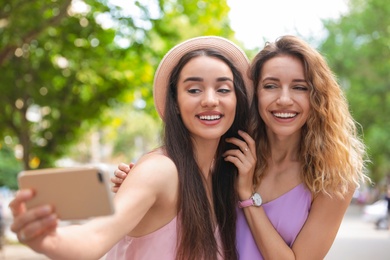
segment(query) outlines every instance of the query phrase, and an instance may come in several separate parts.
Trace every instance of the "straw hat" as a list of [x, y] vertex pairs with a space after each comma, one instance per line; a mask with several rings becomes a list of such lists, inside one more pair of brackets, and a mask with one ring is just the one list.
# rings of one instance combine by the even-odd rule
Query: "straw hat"
[[229, 58], [240, 72], [244, 80], [249, 102], [252, 100], [253, 92], [252, 81], [248, 78], [249, 61], [246, 55], [242, 49], [232, 42], [224, 38], [216, 36], [202, 36], [200, 37], [192, 38], [177, 45], [170, 50], [164, 57], [157, 68], [154, 79], [154, 85], [153, 93], [155, 106], [160, 117], [164, 120], [164, 114], [166, 95], [168, 87], [170, 74], [181, 58], [188, 52], [200, 49], [209, 48], [216, 49]]

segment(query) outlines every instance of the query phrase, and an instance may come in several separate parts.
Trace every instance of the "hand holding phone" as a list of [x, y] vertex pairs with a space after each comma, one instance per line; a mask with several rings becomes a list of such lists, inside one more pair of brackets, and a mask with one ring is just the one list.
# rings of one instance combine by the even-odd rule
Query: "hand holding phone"
[[35, 194], [34, 198], [26, 203], [27, 208], [35, 207], [40, 205], [49, 204], [54, 206], [56, 213], [61, 220], [81, 220], [99, 216], [109, 215], [114, 213], [114, 209], [112, 201], [112, 196], [108, 182], [109, 178], [103, 172], [96, 168], [78, 167], [73, 168], [54, 168], [24, 171], [19, 173], [18, 180], [20, 189], [33, 189]]

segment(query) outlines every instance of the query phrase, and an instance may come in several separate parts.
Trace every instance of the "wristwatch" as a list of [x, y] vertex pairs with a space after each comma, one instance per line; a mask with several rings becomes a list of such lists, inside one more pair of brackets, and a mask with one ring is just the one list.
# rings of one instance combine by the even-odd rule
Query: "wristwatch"
[[254, 193], [248, 200], [240, 201], [238, 203], [239, 208], [243, 208], [247, 207], [252, 206], [260, 207], [262, 204], [262, 199], [259, 193]]

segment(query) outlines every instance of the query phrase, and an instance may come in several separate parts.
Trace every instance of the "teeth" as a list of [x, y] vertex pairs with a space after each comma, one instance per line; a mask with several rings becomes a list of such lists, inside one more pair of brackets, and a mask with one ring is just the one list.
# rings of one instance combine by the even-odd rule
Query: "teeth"
[[273, 114], [277, 117], [284, 118], [291, 118], [296, 116], [298, 114], [294, 113], [275, 113]]
[[207, 115], [203, 116], [199, 116], [200, 119], [203, 120], [217, 120], [221, 118], [221, 116], [219, 115]]

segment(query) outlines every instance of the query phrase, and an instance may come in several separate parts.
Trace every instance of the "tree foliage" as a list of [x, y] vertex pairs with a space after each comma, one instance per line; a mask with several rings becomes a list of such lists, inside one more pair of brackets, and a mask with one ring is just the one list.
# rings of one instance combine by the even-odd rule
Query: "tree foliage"
[[14, 153], [10, 148], [6, 147], [1, 147], [0, 145], [0, 187], [5, 186], [6, 186], [12, 189], [16, 189], [17, 187], [17, 178], [14, 177], [22, 170], [22, 163], [15, 158]]
[[320, 48], [326, 54], [329, 61], [345, 90], [351, 107], [351, 111], [356, 120], [362, 125], [362, 133], [368, 148], [368, 152], [371, 162], [369, 166], [371, 176], [376, 183], [380, 182], [384, 176], [390, 174], [390, 134], [388, 130], [390, 126], [389, 114], [390, 108], [390, 6], [386, 0], [352, 0], [350, 4], [350, 12], [337, 21], [328, 21], [326, 25], [329, 35]]
[[[11, 148], [20, 145], [23, 149], [23, 168], [48, 167], [53, 165], [54, 161], [68, 152], [93, 125], [108, 124], [99, 117], [107, 109], [123, 107], [123, 104], [131, 104], [139, 95], [146, 103], [144, 111], [157, 118], [152, 99], [152, 84], [154, 71], [160, 60], [169, 48], [186, 38], [202, 35], [218, 35], [233, 39], [234, 34], [229, 26], [228, 13], [229, 9], [225, 1], [158, 0], [154, 1], [130, 1], [78, 0], [31, 1], [23, 0], [8, 1], [1, 0], [0, 19], [0, 66], [1, 76], [0, 89], [2, 93], [0, 97], [0, 142]], [[5, 138], [12, 141], [5, 144]]]

